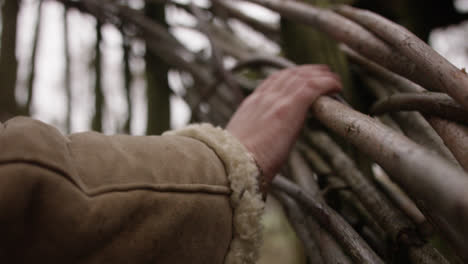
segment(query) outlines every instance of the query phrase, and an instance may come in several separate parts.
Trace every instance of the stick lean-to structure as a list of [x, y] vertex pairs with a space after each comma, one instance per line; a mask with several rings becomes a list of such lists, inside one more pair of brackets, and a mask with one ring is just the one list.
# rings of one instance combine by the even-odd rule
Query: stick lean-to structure
[[[311, 263], [468, 263], [468, 75], [454, 66], [408, 30], [370, 11], [343, 5], [320, 7], [297, 1], [265, 0], [245, 0], [251, 4], [260, 5], [278, 14], [281, 18], [315, 29], [338, 44], [339, 51], [346, 55], [354, 77], [360, 81], [353, 91], [362, 92], [366, 107], [354, 108], [340, 96], [319, 98], [310, 109], [310, 118], [282, 176], [275, 179], [272, 190], [288, 214], [291, 223], [302, 242]], [[267, 50], [251, 45], [248, 39], [239, 36], [231, 22], [237, 21], [264, 37], [264, 41], [280, 47], [284, 41], [281, 26], [264, 22], [243, 12], [234, 1], [214, 0], [207, 6], [188, 5], [168, 0], [153, 1], [186, 13], [196, 23], [189, 25], [171, 25], [167, 28], [144, 15], [142, 11], [116, 1], [73, 0], [59, 0], [69, 8], [75, 8], [92, 15], [103, 24], [108, 23], [118, 27], [129, 43], [137, 39], [145, 41], [147, 51], [157, 56], [181, 76], [185, 92], [179, 95], [190, 105], [193, 121], [225, 125], [242, 99], [249, 95], [261, 80], [279, 69], [293, 66], [297, 63]], [[179, 27], [195, 31], [206, 36], [210, 45], [205, 52], [193, 52], [175, 37], [172, 30]], [[385, 174], [385, 180], [377, 177], [379, 172]], [[434, 238], [441, 242], [437, 245], [430, 242]], [[229, 67], [225, 64], [227, 57], [231, 63]]]

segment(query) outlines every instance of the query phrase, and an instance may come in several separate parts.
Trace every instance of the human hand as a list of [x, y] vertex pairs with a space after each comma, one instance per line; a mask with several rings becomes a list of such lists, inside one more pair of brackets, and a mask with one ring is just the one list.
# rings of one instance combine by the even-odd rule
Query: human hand
[[228, 124], [226, 129], [240, 141], [252, 154], [263, 172], [266, 182], [270, 182], [286, 160], [291, 148], [295, 142], [304, 123], [308, 109], [319, 96], [340, 91], [342, 87], [339, 76], [331, 72], [327, 65], [305, 65], [289, 68], [275, 73], [270, 76], [249, 96], [244, 100]]

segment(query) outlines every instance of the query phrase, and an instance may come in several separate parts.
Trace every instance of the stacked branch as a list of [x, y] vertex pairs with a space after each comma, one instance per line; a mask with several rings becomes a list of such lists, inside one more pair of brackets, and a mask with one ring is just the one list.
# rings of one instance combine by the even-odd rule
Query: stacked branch
[[[306, 137], [302, 137], [291, 157], [285, 177], [277, 177], [273, 184], [273, 193], [286, 209], [291, 223], [303, 243], [311, 263], [445, 263], [456, 262], [458, 258], [468, 261], [468, 175], [463, 169], [468, 170], [468, 77], [407, 30], [371, 12], [342, 5], [327, 9], [295, 1], [265, 0], [247, 0], [252, 3], [271, 9], [282, 17], [318, 30], [338, 42], [364, 87], [354, 92], [370, 92], [369, 112], [359, 112], [349, 107], [342, 97], [320, 97], [310, 109], [316, 121], [308, 122]], [[69, 7], [75, 7], [96, 17], [99, 21], [128, 29], [121, 31], [127, 39], [138, 38], [144, 40], [148, 51], [154, 53], [173, 69], [179, 71], [187, 91], [184, 97], [192, 110], [192, 120], [222, 124], [226, 124], [240, 101], [251, 92], [261, 80], [278, 69], [294, 66], [294, 62], [251, 46], [233, 32], [225, 18], [240, 21], [271, 41], [281, 43], [279, 28], [244, 13], [230, 0], [212, 0], [212, 7], [202, 7], [164, 0], [157, 1], [183, 10], [197, 22], [186, 27], [205, 35], [209, 41], [208, 52], [193, 53], [171, 34], [171, 28], [182, 25], [171, 25], [167, 28], [145, 16], [143, 12], [113, 1], [60, 0]], [[457, 255], [444, 251], [442, 255], [429, 241], [434, 236], [440, 237]], [[383, 178], [361, 165], [362, 153], [369, 157], [369, 167], [381, 167], [388, 178]], [[234, 66], [226, 67], [226, 58], [235, 60]], [[347, 143], [353, 144], [357, 151], [348, 151]]]

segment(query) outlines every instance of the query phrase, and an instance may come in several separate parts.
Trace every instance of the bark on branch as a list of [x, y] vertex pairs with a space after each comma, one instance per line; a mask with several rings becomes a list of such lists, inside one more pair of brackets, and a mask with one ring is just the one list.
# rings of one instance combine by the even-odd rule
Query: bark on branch
[[312, 107], [312, 111], [317, 119], [330, 129], [345, 138], [363, 152], [370, 156], [389, 173], [398, 184], [415, 200], [419, 207], [430, 219], [436, 223], [446, 237], [456, 246], [458, 253], [468, 260], [468, 225], [468, 196], [466, 192], [468, 185], [468, 175], [439, 156], [386, 127], [368, 116], [355, 111], [327, 97], [320, 97]]

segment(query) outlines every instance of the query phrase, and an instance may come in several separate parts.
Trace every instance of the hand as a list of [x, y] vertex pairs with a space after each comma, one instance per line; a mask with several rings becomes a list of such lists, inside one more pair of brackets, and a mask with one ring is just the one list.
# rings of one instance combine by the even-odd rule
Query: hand
[[276, 72], [270, 76], [248, 97], [242, 103], [228, 124], [226, 129], [240, 141], [252, 154], [263, 171], [266, 182], [270, 182], [286, 160], [291, 148], [295, 142], [304, 123], [308, 109], [319, 96], [340, 91], [342, 87], [339, 76], [331, 72], [326, 65], [304, 65]]

